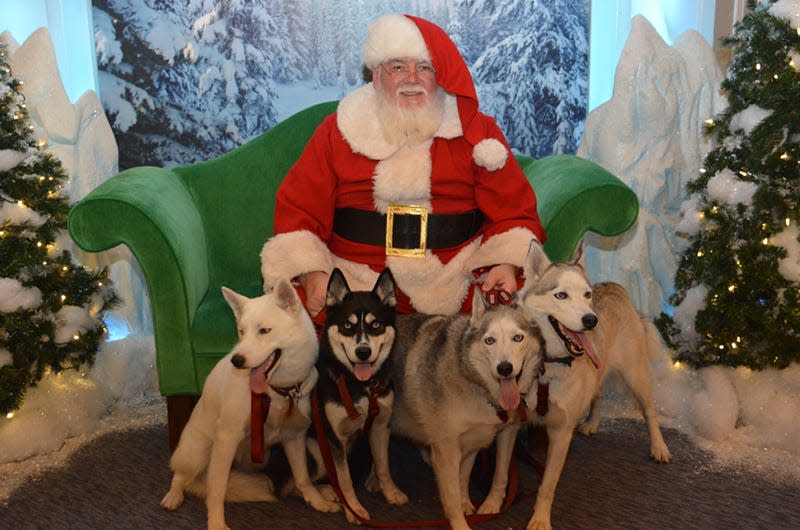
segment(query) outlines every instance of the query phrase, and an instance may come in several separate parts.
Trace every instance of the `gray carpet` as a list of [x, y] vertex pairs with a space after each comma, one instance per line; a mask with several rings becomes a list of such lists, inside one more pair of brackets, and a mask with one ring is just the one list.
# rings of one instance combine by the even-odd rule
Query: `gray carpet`
[[[588, 438], [576, 434], [557, 490], [553, 510], [553, 522], [555, 529], [800, 529], [800, 484], [769, 480], [748, 471], [721, 467], [712, 463], [711, 457], [678, 431], [665, 429], [663, 433], [675, 460], [666, 466], [649, 462], [646, 428], [638, 421], [619, 419], [605, 421], [598, 436]], [[167, 512], [158, 505], [170, 482], [166, 428], [162, 426], [105, 435], [84, 446], [62, 468], [43, 473], [14, 492], [5, 508], [0, 508], [0, 527], [11, 529], [155, 529], [200, 529], [205, 527], [205, 508], [202, 500], [190, 496], [177, 512]], [[380, 496], [359, 490], [361, 500], [375, 520], [416, 520], [442, 517], [431, 472], [411, 446], [394, 440], [391, 451], [396, 482], [411, 498], [407, 507], [388, 506]], [[258, 528], [320, 530], [348, 527], [343, 514], [321, 514], [304, 505], [300, 499], [293, 497], [278, 502], [226, 505], [226, 520], [233, 530]], [[532, 466], [520, 461], [521, 497], [506, 514], [475, 528], [498, 529], [524, 529], [532, 511], [534, 496], [540, 477]], [[476, 485], [474, 497], [482, 495]]]

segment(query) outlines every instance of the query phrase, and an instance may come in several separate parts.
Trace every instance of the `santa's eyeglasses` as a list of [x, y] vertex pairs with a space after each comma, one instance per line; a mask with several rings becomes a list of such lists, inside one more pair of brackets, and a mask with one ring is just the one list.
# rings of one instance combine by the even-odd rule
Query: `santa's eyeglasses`
[[402, 79], [410, 76], [412, 72], [421, 77], [434, 77], [436, 72], [433, 66], [428, 61], [401, 60], [392, 60], [381, 63], [381, 67], [387, 75], [394, 79]]

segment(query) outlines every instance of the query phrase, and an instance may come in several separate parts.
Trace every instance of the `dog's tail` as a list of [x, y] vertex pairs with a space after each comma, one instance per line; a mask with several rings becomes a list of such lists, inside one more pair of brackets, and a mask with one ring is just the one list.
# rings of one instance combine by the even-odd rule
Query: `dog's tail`
[[[277, 500], [274, 494], [272, 482], [268, 476], [262, 472], [246, 473], [235, 470], [231, 470], [226, 491], [225, 502], [272, 502]], [[206, 489], [205, 476], [191, 482], [186, 488], [188, 492], [202, 498], [206, 498]]]
[[652, 364], [661, 360], [667, 353], [664, 345], [661, 339], [659, 331], [650, 319], [644, 316], [640, 316], [645, 338], [645, 343], [648, 361]]

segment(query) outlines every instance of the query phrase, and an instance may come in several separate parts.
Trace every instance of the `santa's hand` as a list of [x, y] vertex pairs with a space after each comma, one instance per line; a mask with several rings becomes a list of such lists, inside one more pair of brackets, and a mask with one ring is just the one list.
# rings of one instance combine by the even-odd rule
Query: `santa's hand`
[[305, 304], [309, 313], [312, 318], [319, 314], [321, 310], [325, 307], [327, 292], [328, 274], [322, 271], [313, 271], [299, 276], [298, 279], [306, 294], [306, 300]]
[[516, 279], [516, 268], [510, 264], [499, 264], [490, 269], [480, 289], [485, 292], [499, 291], [501, 297], [505, 303], [503, 293], [507, 295], [516, 291], [517, 284]]

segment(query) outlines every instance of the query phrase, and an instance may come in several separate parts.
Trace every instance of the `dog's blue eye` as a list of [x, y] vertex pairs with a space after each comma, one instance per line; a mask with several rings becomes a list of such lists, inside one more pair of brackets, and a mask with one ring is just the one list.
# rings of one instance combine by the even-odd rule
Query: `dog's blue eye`
[[559, 292], [554, 295], [556, 299], [561, 300], [563, 300], [567, 298], [567, 294], [564, 292]]
[[494, 338], [492, 337], [486, 337], [484, 340], [485, 344], [490, 345], [494, 344], [496, 342]]
[[261, 327], [263, 328], [259, 328], [259, 334], [264, 335], [268, 334], [271, 330], [271, 328], [265, 328]]
[[517, 334], [513, 336], [512, 340], [515, 342], [522, 342], [524, 338], [525, 337], [521, 334]]

